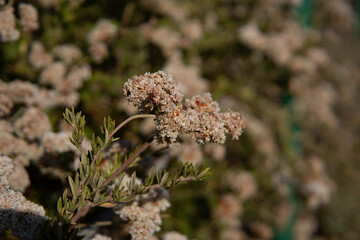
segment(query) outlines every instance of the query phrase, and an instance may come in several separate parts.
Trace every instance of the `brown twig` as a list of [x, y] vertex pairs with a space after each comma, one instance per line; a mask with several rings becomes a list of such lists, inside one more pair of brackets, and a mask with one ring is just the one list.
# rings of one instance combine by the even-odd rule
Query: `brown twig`
[[126, 160], [120, 167], [105, 180], [104, 185], [105, 186], [108, 184], [117, 176], [129, 166], [144, 150], [149, 147], [152, 141], [152, 137], [150, 140], [146, 142], [140, 147], [139, 147], [135, 153], [131, 155], [131, 157]]
[[91, 208], [92, 203], [89, 201], [87, 201], [79, 210], [72, 218], [71, 220], [71, 224], [76, 224], [76, 221], [85, 213]]

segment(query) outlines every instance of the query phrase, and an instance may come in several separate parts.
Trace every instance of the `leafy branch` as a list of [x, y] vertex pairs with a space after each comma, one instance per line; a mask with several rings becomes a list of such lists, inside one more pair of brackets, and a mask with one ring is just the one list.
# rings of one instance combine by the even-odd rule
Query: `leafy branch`
[[82, 215], [87, 212], [90, 207], [98, 205], [109, 200], [109, 196], [102, 192], [109, 183], [123, 171], [149, 146], [151, 141], [146, 143], [133, 154], [116, 170], [106, 179], [104, 173], [97, 169], [105, 149], [113, 142], [119, 139], [112, 136], [129, 122], [138, 118], [154, 118], [154, 115], [148, 114], [135, 115], [127, 119], [115, 128], [115, 122], [109, 117], [104, 119], [104, 123], [101, 129], [103, 137], [92, 135], [91, 150], [87, 152], [83, 149], [82, 144], [85, 137], [85, 133], [84, 129], [86, 121], [81, 112], [75, 113], [74, 109], [71, 110], [67, 109], [63, 115], [65, 119], [73, 128], [72, 136], [70, 140], [72, 144], [78, 148], [81, 153], [80, 158], [80, 164], [74, 178], [69, 176], [68, 179], [70, 189], [66, 189], [63, 193], [63, 196], [59, 198], [57, 205], [57, 209], [61, 217], [75, 225]]
[[[140, 118], [153, 118], [156, 116], [149, 114], [134, 115], [115, 127], [115, 122], [109, 117], [104, 119], [104, 122], [101, 128], [102, 136], [92, 136], [91, 149], [86, 152], [81, 145], [85, 137], [84, 127], [86, 122], [84, 117], [81, 112], [77, 113], [73, 110], [65, 109], [64, 117], [74, 129], [70, 141], [78, 148], [81, 153], [80, 158], [80, 165], [73, 178], [70, 175], [68, 178], [69, 188], [64, 191], [57, 204], [57, 209], [61, 218], [69, 224], [71, 230], [81, 217], [85, 215], [91, 207], [99, 206], [103, 206], [107, 203], [117, 204], [134, 200], [138, 195], [147, 193], [153, 189], [162, 187], [167, 188], [185, 183], [190, 181], [201, 180], [210, 175], [210, 169], [205, 167], [205, 165], [195, 165], [188, 163], [182, 163], [181, 167], [176, 171], [171, 173], [164, 170], [155, 172], [154, 167], [149, 170], [148, 175], [141, 184], [137, 183], [136, 172], [134, 171], [129, 179], [125, 183], [126, 170], [133, 166], [138, 158], [150, 145], [154, 138], [151, 138], [136, 149], [133, 153], [126, 157], [121, 161], [116, 158], [113, 167], [98, 167], [106, 148], [112, 143], [118, 139], [113, 137], [115, 133], [132, 120]], [[109, 193], [110, 183], [113, 188]]]

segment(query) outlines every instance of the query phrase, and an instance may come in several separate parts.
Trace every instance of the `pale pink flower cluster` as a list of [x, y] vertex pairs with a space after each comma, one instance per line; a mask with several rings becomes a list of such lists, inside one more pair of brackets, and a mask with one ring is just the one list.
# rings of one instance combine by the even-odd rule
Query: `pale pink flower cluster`
[[61, 85], [59, 85], [56, 89], [60, 91], [61, 92], [65, 92], [65, 93], [80, 89], [83, 85], [83, 83], [91, 77], [92, 71], [91, 67], [86, 63], [81, 63], [83, 64], [78, 64], [71, 67], [65, 77]]
[[[70, 44], [64, 44], [56, 46], [52, 49], [53, 55], [48, 53], [40, 42], [33, 42], [29, 52], [28, 59], [31, 65], [36, 69], [42, 70], [39, 77], [39, 82], [45, 85], [51, 86], [55, 89], [57, 94], [71, 94], [72, 97], [78, 94], [76, 91], [82, 86], [85, 81], [91, 77], [92, 71], [89, 65], [86, 62], [74, 64], [74, 62], [82, 56], [82, 52], [77, 46]], [[54, 62], [54, 58], [58, 58], [58, 61]]]
[[46, 85], [52, 86], [54, 89], [65, 93], [77, 90], [83, 85], [83, 82], [90, 78], [91, 74], [91, 70], [89, 65], [85, 64], [77, 65], [73, 66], [68, 72], [64, 62], [54, 62], [46, 67], [42, 72], [40, 76], [40, 82]]
[[189, 142], [184, 142], [177, 148], [173, 148], [172, 153], [173, 155], [177, 156], [179, 162], [187, 162], [195, 164], [199, 164], [204, 160], [203, 153], [199, 145], [193, 142], [187, 141]]
[[0, 117], [3, 117], [9, 114], [11, 111], [13, 107], [13, 103], [9, 97], [5, 95], [0, 95]]
[[43, 135], [47, 132], [51, 130], [51, 124], [48, 116], [39, 109], [35, 108], [27, 108], [22, 116], [15, 121], [14, 126], [16, 134], [21, 137], [30, 141], [36, 140], [37, 139], [41, 139]]
[[227, 227], [232, 228], [236, 228], [240, 227], [241, 223], [240, 222], [239, 215], [242, 213], [243, 207], [242, 203], [240, 202], [238, 197], [232, 194], [226, 194], [221, 196], [218, 202], [217, 208], [215, 209], [214, 216], [218, 219], [219, 219], [221, 223]]
[[159, 142], [166, 142], [170, 144], [176, 143], [180, 134], [189, 134], [196, 143], [206, 143], [211, 142], [220, 143], [224, 143], [226, 138], [226, 134], [231, 134], [233, 139], [237, 139], [245, 126], [245, 122], [240, 114], [231, 110], [225, 112], [221, 112], [217, 102], [212, 100], [210, 93], [206, 93], [200, 96], [196, 96], [191, 99], [183, 100], [183, 96], [178, 89], [177, 83], [170, 74], [160, 71], [152, 74], [147, 73], [142, 76], [134, 76], [125, 83], [124, 88], [124, 93], [127, 97], [129, 102], [138, 108], [140, 112], [147, 113], [153, 113], [157, 116], [155, 120], [157, 132], [157, 138]]
[[20, 22], [24, 31], [34, 31], [38, 29], [39, 28], [38, 15], [37, 9], [32, 5], [31, 4], [21, 3], [20, 5], [19, 3]]
[[253, 221], [249, 226], [252, 233], [258, 238], [255, 239], [272, 239], [274, 238], [274, 234], [271, 226], [268, 224], [262, 221], [256, 220], [258, 221]]
[[[7, 83], [0, 81], [0, 93], [10, 99], [13, 104], [23, 104], [29, 106], [36, 106], [41, 109], [57, 106], [76, 106], [78, 99], [78, 92], [62, 93], [57, 91], [41, 88], [29, 82], [25, 82], [17, 79], [11, 82]], [[2, 111], [3, 116], [5, 116], [5, 113], [9, 114], [10, 106], [7, 102], [0, 101], [7, 104], [1, 106], [0, 109], [7, 109], [7, 111]]]
[[27, 200], [20, 192], [13, 191], [10, 186], [8, 179], [12, 172], [13, 167], [11, 159], [4, 156], [0, 156], [0, 232], [10, 229], [13, 236], [22, 239], [33, 239], [35, 235], [38, 228], [42, 221], [46, 220], [44, 208]]
[[30, 50], [28, 56], [28, 60], [31, 65], [36, 69], [39, 69], [47, 66], [54, 61], [52, 55], [46, 52], [45, 48], [41, 42], [35, 41], [31, 44]]
[[152, 74], [146, 73], [142, 76], [135, 76], [128, 80], [124, 85], [124, 94], [127, 98], [130, 103], [136, 107], [137, 107], [140, 112], [147, 113], [166, 113], [180, 108], [183, 96], [180, 92], [177, 87], [177, 82], [173, 79], [171, 75], [161, 71]]
[[223, 145], [213, 143], [209, 143], [204, 146], [204, 153], [208, 156], [217, 161], [221, 161], [225, 159], [226, 153], [226, 147]]
[[71, 64], [72, 63], [83, 55], [82, 54], [81, 50], [76, 46], [71, 44], [63, 44], [61, 45], [55, 46], [52, 51], [55, 57], [59, 58], [62, 61], [67, 64]]
[[198, 20], [197, 19], [195, 20], [190, 20], [186, 21], [181, 24], [181, 30], [182, 34], [186, 37], [191, 41], [195, 41], [201, 39], [203, 35], [202, 23]]
[[102, 42], [92, 42], [94, 43], [90, 43], [88, 50], [92, 59], [97, 63], [101, 63], [109, 54], [109, 52], [108, 48], [106, 44]]
[[310, 209], [316, 209], [323, 205], [329, 204], [331, 197], [334, 192], [336, 188], [334, 183], [328, 176], [326, 172], [324, 164], [320, 158], [316, 156], [312, 156], [309, 160], [309, 168], [306, 175], [304, 176], [302, 188], [303, 192], [307, 195], [307, 204]]
[[183, 94], [187, 97], [191, 97], [195, 95], [203, 93], [209, 89], [209, 85], [208, 81], [201, 76], [201, 71], [199, 67], [195, 65], [187, 65], [183, 63], [181, 54], [178, 53], [173, 55], [168, 61], [164, 67], [164, 72], [171, 73], [174, 78], [176, 78], [179, 85], [179, 88]]
[[130, 231], [129, 232], [133, 240], [137, 240], [150, 239], [154, 234], [156, 232], [160, 230], [161, 221], [160, 212], [165, 211], [170, 205], [169, 201], [164, 198], [156, 199], [155, 197], [154, 201], [148, 201], [141, 205], [136, 201], [129, 205], [125, 206], [116, 212], [122, 219], [131, 221]]
[[186, 236], [175, 231], [169, 231], [171, 232], [167, 232], [162, 235], [162, 240], [188, 240], [187, 236]]
[[89, 32], [87, 38], [88, 42], [108, 42], [112, 40], [113, 40], [117, 33], [117, 29], [116, 25], [112, 23], [109, 19], [100, 19], [96, 24], [94, 28]]
[[238, 38], [246, 45], [250, 47], [264, 52], [279, 65], [284, 66], [288, 65], [291, 61], [296, 51], [302, 48], [306, 41], [306, 32], [301, 27], [298, 23], [289, 21], [283, 28], [282, 31], [271, 33], [266, 34], [261, 31], [258, 26], [256, 22], [250, 22], [243, 26], [238, 29]]
[[107, 19], [100, 19], [96, 24], [92, 30], [88, 33], [87, 37], [87, 41], [89, 45], [89, 46], [88, 50], [91, 56], [96, 63], [100, 63], [109, 55], [109, 51], [107, 45], [107, 43], [111, 42], [116, 36], [118, 31], [117, 26]]
[[[0, 152], [8, 156], [13, 156], [13, 160], [20, 163], [25, 166], [29, 164], [29, 159], [34, 159], [38, 158], [38, 156], [42, 154], [40, 149], [35, 145], [31, 143], [27, 143], [24, 139], [17, 138], [14, 133], [14, 128], [12, 125], [8, 124], [4, 121], [0, 121], [0, 140], [1, 138], [0, 145]], [[9, 128], [4, 130], [3, 127]]]
[[169, 57], [176, 53], [178, 48], [182, 45], [183, 40], [182, 42], [181, 34], [178, 32], [166, 26], [162, 26], [156, 27], [154, 23], [150, 22], [142, 25], [139, 27], [139, 31], [143, 34], [144, 37], [148, 39], [156, 45], [161, 49], [164, 56]]
[[226, 179], [227, 183], [232, 190], [237, 193], [237, 197], [238, 196], [240, 200], [245, 201], [247, 200], [256, 194], [258, 189], [257, 183], [253, 176], [250, 172], [241, 171], [239, 172], [230, 172], [226, 175]]
[[66, 66], [61, 62], [56, 62], [49, 64], [41, 73], [39, 79], [40, 83], [51, 86], [55, 88], [56, 88], [60, 85], [61, 85], [66, 73]]
[[20, 33], [16, 28], [16, 21], [14, 13], [14, 8], [9, 6], [5, 6], [1, 8], [0, 9], [0, 41], [5, 42], [10, 42], [15, 41], [20, 37]]
[[10, 185], [12, 189], [18, 191], [23, 192], [27, 189], [26, 188], [30, 186], [30, 179], [28, 175], [27, 171], [24, 166], [19, 162], [15, 162], [14, 160], [14, 165], [13, 172], [9, 178]]
[[[12, 189], [21, 191], [23, 192], [30, 184], [30, 179], [26, 171], [25, 167], [30, 164], [30, 159], [38, 159], [42, 155], [42, 151], [37, 144], [28, 144], [25, 140], [18, 138], [13, 135], [13, 130], [9, 130], [9, 132], [0, 128], [0, 153], [9, 156], [13, 156], [14, 168], [14, 173], [9, 179]], [[0, 124], [2, 126], [5, 121], [1, 121]], [[9, 129], [13, 128], [10, 124]]]
[[351, 1], [337, 0], [328, 1], [324, 0], [319, 1], [319, 7], [323, 10], [323, 14], [324, 14], [327, 20], [329, 25], [335, 30], [340, 33], [348, 33], [353, 30], [353, 29], [356, 24], [356, 15], [355, 8], [352, 6]]
[[231, 193], [227, 193], [223, 195], [219, 198], [217, 206], [213, 214], [216, 219], [219, 219], [222, 227], [224, 229], [221, 233], [220, 239], [244, 239], [240, 236], [244, 234], [241, 230], [241, 224], [240, 217], [243, 211], [243, 207], [245, 202], [255, 195], [257, 191], [257, 184], [253, 177], [250, 173], [242, 171], [238, 172], [231, 171], [226, 173], [226, 177], [224, 182], [227, 187], [233, 192]]
[[75, 146], [71, 144], [72, 143], [68, 140], [71, 138], [72, 132], [70, 131], [63, 131], [56, 133], [49, 131], [44, 134], [44, 135], [42, 139], [42, 146], [45, 152], [48, 153], [58, 153], [73, 152], [77, 152], [77, 150]]
[[[25, 168], [30, 164], [30, 160], [36, 162], [45, 154], [54, 154], [71, 151], [76, 153], [76, 151], [69, 142], [69, 132], [56, 134], [51, 132], [52, 128], [49, 118], [43, 109], [56, 106], [73, 106], [77, 104], [78, 98], [78, 94], [75, 90], [69, 93], [64, 93], [57, 90], [52, 90], [39, 87], [29, 82], [17, 80], [7, 83], [0, 80], [0, 111], [1, 117], [5, 119], [0, 121], [0, 153], [12, 157], [14, 161], [14, 174], [9, 178], [11, 186], [14, 190], [24, 191], [30, 184], [30, 180]], [[74, 71], [73, 75], [84, 76], [83, 70], [74, 66], [78, 71]], [[13, 113], [13, 106], [23, 106], [17, 114], [12, 116]], [[7, 120], [12, 117], [12, 121]]]
[[303, 216], [299, 217], [295, 224], [294, 229], [294, 240], [305, 240], [312, 239], [316, 238], [314, 236], [317, 230], [318, 226], [317, 220], [312, 216], [310, 215], [306, 216]]
[[25, 168], [30, 162], [30, 160], [38, 160], [43, 153], [42, 146], [38, 142], [42, 139], [46, 132], [51, 131], [51, 124], [47, 115], [37, 108], [30, 107], [25, 109], [21, 115], [18, 112], [18, 116], [11, 122], [4, 120], [0, 121], [0, 152], [12, 157], [14, 161], [14, 172], [10, 178], [9, 178], [11, 186], [14, 190], [24, 191], [30, 184], [30, 180]]

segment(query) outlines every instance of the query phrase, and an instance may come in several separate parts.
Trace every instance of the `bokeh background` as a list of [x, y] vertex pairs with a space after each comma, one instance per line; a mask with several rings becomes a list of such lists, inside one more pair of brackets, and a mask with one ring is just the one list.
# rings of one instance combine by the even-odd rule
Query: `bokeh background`
[[[360, 2], [347, 0], [140, 0], [133, 1], [89, 0], [52, 0], [22, 1], [14, 0], [12, 11], [3, 6], [0, 10], [0, 23], [5, 25], [4, 12], [9, 11], [16, 19], [9, 41], [4, 38], [5, 32], [0, 32], [0, 153], [13, 157], [16, 172], [12, 175], [12, 187], [23, 192], [27, 198], [44, 206], [49, 216], [56, 217], [56, 202], [66, 185], [66, 176], [74, 172], [74, 159], [76, 152], [68, 142], [69, 129], [61, 118], [65, 107], [73, 106], [86, 115], [88, 133], [100, 131], [99, 127], [105, 116], [110, 116], [118, 122], [137, 112], [126, 103], [121, 86], [132, 76], [162, 70], [171, 73], [178, 82], [187, 98], [210, 91], [223, 110], [231, 108], [242, 113], [248, 125], [239, 140], [228, 140], [226, 145], [194, 145], [185, 136], [179, 149], [170, 149], [165, 146], [154, 146], [140, 165], [140, 174], [154, 164], [158, 169], [178, 167], [179, 161], [202, 162], [212, 167], [213, 175], [204, 181], [184, 185], [170, 190], [171, 207], [163, 216], [162, 232], [175, 230], [193, 239], [239, 240], [244, 239], [315, 240], [332, 239], [360, 239], [360, 54], [359, 33]], [[118, 135], [122, 140], [111, 151], [120, 152], [131, 149], [154, 132], [152, 121], [134, 121]], [[38, 10], [38, 26], [24, 23], [20, 20], [20, 3], [31, 3]], [[120, 226], [107, 226], [96, 229], [118, 239], [127, 239], [125, 222]], [[29, 12], [28, 21], [35, 20]], [[7, 233], [1, 237], [11, 239]]]

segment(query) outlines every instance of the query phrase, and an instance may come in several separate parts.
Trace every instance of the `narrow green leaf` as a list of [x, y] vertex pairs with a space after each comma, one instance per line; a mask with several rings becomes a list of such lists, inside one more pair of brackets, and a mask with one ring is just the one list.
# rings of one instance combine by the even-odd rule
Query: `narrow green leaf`
[[59, 214], [60, 214], [63, 207], [62, 203], [62, 199], [61, 196], [58, 200], [57, 205], [57, 210]]
[[160, 183], [158, 184], [161, 186], [163, 186], [166, 182], [167, 181], [169, 176], [169, 172], [166, 172], [163, 176]]
[[73, 180], [70, 175], [69, 177], [68, 175], [68, 180], [70, 187], [71, 192], [73, 197], [76, 198], [77, 194], [76, 196], [76, 190], [77, 190]]
[[197, 178], [200, 179], [205, 176], [206, 176], [207, 172], [208, 174], [210, 170], [210, 167], [207, 168], [201, 172], [201, 173], [197, 175]]

